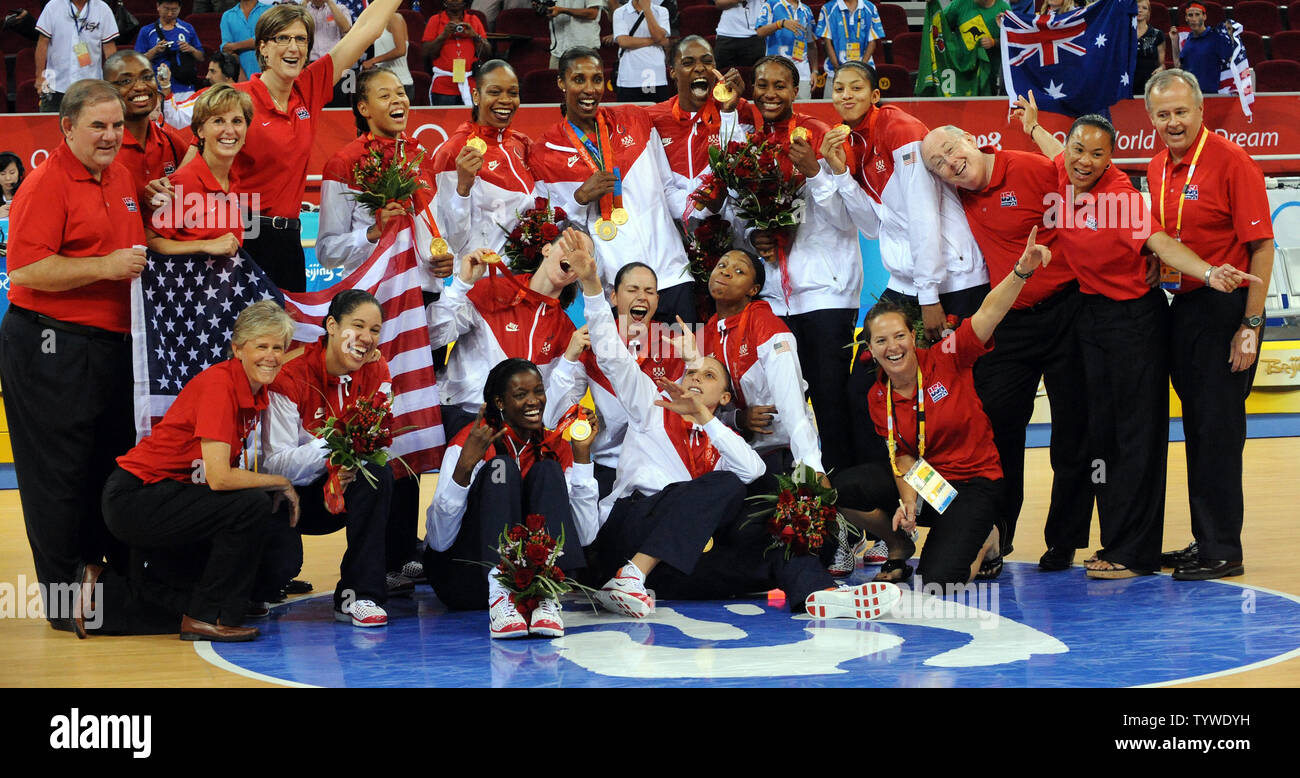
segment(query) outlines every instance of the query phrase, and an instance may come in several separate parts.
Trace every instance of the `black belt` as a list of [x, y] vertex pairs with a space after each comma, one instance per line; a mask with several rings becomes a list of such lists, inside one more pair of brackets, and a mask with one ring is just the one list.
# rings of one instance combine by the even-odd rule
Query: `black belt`
[[47, 327], [64, 332], [112, 342], [128, 342], [132, 339], [129, 333], [119, 333], [92, 326], [62, 321], [36, 312], [11, 303], [8, 307], [10, 311], [40, 326]]
[[1009, 313], [1043, 312], [1056, 306], [1072, 294], [1078, 291], [1078, 281], [1071, 281], [1067, 285], [1050, 296], [1032, 305], [1018, 309], [1012, 309]]
[[300, 219], [276, 216], [258, 216], [260, 223], [269, 226], [273, 229], [280, 230], [300, 230], [301, 223]]

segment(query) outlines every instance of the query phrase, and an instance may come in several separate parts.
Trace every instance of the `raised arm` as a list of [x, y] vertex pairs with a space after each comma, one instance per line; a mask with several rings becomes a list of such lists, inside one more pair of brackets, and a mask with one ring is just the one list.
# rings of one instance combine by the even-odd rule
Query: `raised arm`
[[334, 83], [338, 82], [346, 71], [359, 60], [366, 50], [386, 29], [389, 19], [397, 10], [401, 0], [374, 0], [358, 17], [344, 36], [330, 51], [334, 66]]
[[1037, 224], [1031, 230], [1025, 250], [1015, 264], [1011, 272], [989, 292], [977, 312], [971, 317], [971, 328], [981, 344], [986, 344], [1013, 304], [1026, 283], [1040, 265], [1047, 265], [1051, 259], [1050, 249], [1036, 242]]

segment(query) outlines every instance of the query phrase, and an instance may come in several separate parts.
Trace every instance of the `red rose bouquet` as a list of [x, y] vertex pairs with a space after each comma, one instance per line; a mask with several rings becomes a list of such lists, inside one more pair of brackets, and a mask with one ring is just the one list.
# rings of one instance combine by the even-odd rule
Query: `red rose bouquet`
[[766, 529], [774, 540], [764, 552], [783, 547], [786, 560], [793, 555], [817, 554], [831, 538], [838, 520], [836, 505], [838, 495], [835, 489], [822, 486], [816, 471], [810, 466], [799, 463], [790, 475], [778, 474], [778, 493], [769, 495], [758, 495], [747, 499], [770, 505], [750, 514], [750, 519], [764, 519]]
[[387, 144], [373, 139], [367, 143], [365, 152], [353, 168], [352, 187], [358, 191], [350, 195], [355, 201], [363, 205], [372, 213], [395, 201], [406, 201], [417, 191], [426, 186], [421, 176], [421, 167], [424, 151], [420, 150], [412, 157], [407, 156], [405, 140], [399, 138], [396, 142]]
[[502, 252], [510, 259], [510, 266], [513, 271], [521, 273], [535, 272], [542, 262], [542, 247], [556, 239], [561, 231], [560, 223], [567, 221], [567, 214], [559, 207], [551, 208], [546, 198], [536, 198], [534, 207], [517, 215], [518, 221], [514, 229], [507, 233], [507, 240]]
[[344, 492], [338, 472], [344, 468], [356, 470], [373, 487], [378, 486], [375, 477], [364, 468], [366, 464], [387, 465], [391, 458], [387, 450], [396, 433], [405, 430], [393, 430], [387, 426], [392, 417], [392, 398], [383, 392], [376, 392], [371, 398], [360, 398], [344, 413], [332, 413], [327, 417], [323, 425], [312, 433], [326, 442], [328, 452], [327, 465], [328, 478], [324, 487], [325, 505], [330, 513], [337, 514], [345, 511]]
[[493, 573], [502, 586], [511, 592], [511, 601], [526, 619], [542, 599], [558, 598], [579, 585], [569, 580], [555, 562], [563, 553], [564, 533], [557, 539], [547, 534], [545, 517], [539, 514], [528, 514], [523, 523], [503, 528], [497, 548], [501, 558]]

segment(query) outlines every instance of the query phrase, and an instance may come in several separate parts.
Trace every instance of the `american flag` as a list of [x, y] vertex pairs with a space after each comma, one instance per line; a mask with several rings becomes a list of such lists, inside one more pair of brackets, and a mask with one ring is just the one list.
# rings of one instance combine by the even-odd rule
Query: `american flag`
[[393, 221], [369, 259], [335, 286], [318, 292], [282, 294], [244, 252], [228, 258], [203, 255], [169, 256], [149, 252], [146, 269], [132, 285], [132, 334], [137, 438], [144, 438], [165, 413], [185, 383], [206, 368], [227, 358], [230, 339], [237, 314], [250, 304], [267, 298], [281, 302], [297, 323], [294, 341], [313, 342], [323, 334], [322, 323], [333, 295], [346, 288], [362, 288], [376, 295], [385, 316], [379, 349], [389, 364], [394, 388], [394, 428], [413, 427], [396, 436], [389, 450], [417, 473], [437, 469], [445, 443], [426, 317], [423, 305], [412, 230]]
[[[1244, 29], [1242, 25], [1234, 20], [1228, 20], [1228, 31], [1219, 26], [1211, 29], [1209, 34], [1220, 35], [1228, 38], [1232, 45], [1232, 54], [1222, 64], [1217, 92], [1223, 95], [1237, 95], [1244, 114], [1248, 120], [1253, 121], [1251, 105], [1255, 100], [1253, 72], [1240, 37]], [[1191, 30], [1187, 27], [1178, 27], [1178, 44], [1180, 52], [1190, 36]], [[1209, 88], [1203, 88], [1204, 92], [1209, 93]]]

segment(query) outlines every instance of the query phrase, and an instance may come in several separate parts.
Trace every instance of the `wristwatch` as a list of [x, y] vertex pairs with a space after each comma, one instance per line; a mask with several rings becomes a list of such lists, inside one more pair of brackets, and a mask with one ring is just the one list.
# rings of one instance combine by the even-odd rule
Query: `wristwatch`
[[1259, 328], [1263, 323], [1263, 317], [1259, 315], [1245, 316], [1242, 322], [1243, 326], [1255, 329]]

